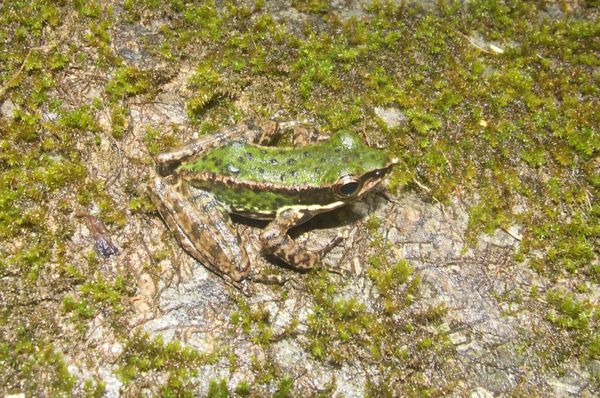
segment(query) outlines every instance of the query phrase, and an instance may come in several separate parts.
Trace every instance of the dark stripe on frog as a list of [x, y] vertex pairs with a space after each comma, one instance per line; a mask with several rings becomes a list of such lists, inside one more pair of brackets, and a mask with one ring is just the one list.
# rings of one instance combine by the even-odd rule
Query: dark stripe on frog
[[[323, 184], [318, 186], [309, 184], [299, 184], [291, 186], [280, 183], [270, 182], [259, 182], [255, 181], [241, 180], [233, 176], [224, 175], [210, 172], [196, 172], [185, 170], [180, 170], [178, 174], [194, 186], [203, 188], [210, 187], [210, 184], [219, 184], [233, 189], [240, 188], [245, 188], [259, 193], [269, 192], [287, 194], [303, 194], [310, 195], [313, 193], [322, 197], [329, 196], [327, 193], [332, 192], [335, 185], [334, 183], [328, 184]], [[328, 199], [324, 201], [328, 203], [332, 200]]]
[[317, 207], [314, 212], [318, 213], [318, 206], [326, 206], [339, 201], [331, 187], [298, 186], [293, 188], [269, 183], [252, 183], [245, 181], [236, 181], [235, 178], [211, 173], [191, 174], [187, 176], [183, 175], [196, 188], [208, 190], [221, 202], [228, 206], [232, 212], [250, 217], [267, 219], [271, 218], [282, 208], [293, 206]]

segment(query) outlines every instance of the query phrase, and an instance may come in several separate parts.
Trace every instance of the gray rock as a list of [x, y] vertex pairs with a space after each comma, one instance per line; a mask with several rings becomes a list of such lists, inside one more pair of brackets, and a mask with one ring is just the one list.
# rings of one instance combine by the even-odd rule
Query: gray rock
[[394, 108], [389, 108], [375, 107], [374, 110], [375, 114], [386, 124], [387, 128], [394, 128], [399, 126], [406, 120], [406, 116], [398, 109]]
[[14, 112], [20, 108], [9, 99], [8, 99], [4, 101], [0, 107], [0, 115], [1, 115], [6, 118], [11, 119], [14, 117]]

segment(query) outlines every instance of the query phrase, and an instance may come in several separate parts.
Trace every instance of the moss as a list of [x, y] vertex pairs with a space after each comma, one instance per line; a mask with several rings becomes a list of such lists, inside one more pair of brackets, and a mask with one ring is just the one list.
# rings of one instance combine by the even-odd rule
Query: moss
[[[208, 357], [188, 347], [183, 347], [177, 340], [165, 343], [160, 336], [152, 338], [144, 333], [137, 333], [127, 341], [122, 355], [120, 356], [118, 374], [125, 385], [125, 389], [137, 395], [142, 392], [136, 388], [151, 381], [152, 393], [164, 396], [193, 396], [194, 384], [193, 378], [197, 376], [199, 366], [205, 363]], [[155, 376], [162, 373], [162, 377]]]
[[[450, 345], [443, 331], [435, 329], [434, 325], [440, 325], [447, 308], [441, 304], [421, 313], [411, 315], [411, 320], [407, 322], [390, 317], [385, 314], [398, 314], [399, 310], [412, 301], [407, 296], [416, 294], [416, 284], [411, 283], [407, 289], [407, 277], [401, 278], [404, 282], [381, 295], [373, 304], [377, 311], [370, 310], [353, 298], [347, 299], [336, 297], [339, 287], [322, 274], [318, 277], [311, 278], [307, 285], [315, 297], [316, 304], [307, 320], [307, 348], [314, 358], [336, 366], [358, 360], [364, 363], [379, 363], [378, 371], [392, 380], [399, 380], [405, 370], [399, 364], [418, 351], [423, 361], [419, 360], [410, 365], [424, 368], [428, 366], [426, 358], [444, 353], [446, 359], [451, 356]], [[397, 395], [410, 390], [416, 385], [411, 381], [408, 385], [389, 387]], [[413, 323], [427, 325], [436, 332], [423, 333], [424, 329], [412, 328]], [[378, 265], [381, 269], [389, 266], [384, 263]], [[405, 345], [399, 346], [400, 340]], [[413, 276], [412, 280], [419, 281]]]
[[106, 391], [106, 387], [104, 382], [101, 380], [86, 379], [84, 383], [83, 392], [86, 397], [93, 398], [100, 398], [104, 396]]
[[151, 87], [151, 81], [148, 73], [140, 70], [132, 66], [125, 66], [119, 68], [115, 73], [112, 79], [107, 83], [106, 90], [112, 100], [114, 101], [128, 97], [147, 93]]
[[76, 292], [70, 293], [64, 296], [62, 300], [62, 309], [79, 331], [83, 331], [87, 330], [87, 322], [100, 314], [110, 314], [115, 325], [120, 324], [120, 317], [125, 313], [125, 300], [133, 295], [135, 291], [130, 281], [123, 275], [117, 275], [111, 280], [106, 280], [102, 274], [93, 271], [98, 268], [95, 251], [90, 251], [88, 258], [88, 268], [87, 272], [94, 272], [92, 275], [84, 275], [81, 270], [68, 266], [64, 269], [65, 274], [70, 276], [73, 280], [79, 284]]
[[86, 34], [85, 38], [89, 45], [98, 48], [99, 58], [98, 63], [103, 66], [109, 66], [120, 63], [120, 61], [113, 52], [111, 46], [111, 39], [109, 31], [110, 25], [110, 19], [105, 19], [99, 22], [94, 21], [90, 22], [89, 27], [90, 33]]
[[83, 132], [90, 131], [94, 132], [99, 130], [98, 126], [96, 122], [90, 106], [85, 105], [71, 111], [63, 110], [58, 122], [60, 127], [74, 131]]
[[235, 389], [235, 392], [236, 396], [241, 397], [247, 397], [251, 395], [251, 388], [248, 382], [244, 381], [240, 381], [242, 382], [239, 382]]
[[205, 398], [228, 398], [231, 396], [225, 379], [218, 380], [220, 381], [212, 380], [209, 383], [209, 388]]
[[291, 397], [292, 395], [293, 380], [289, 377], [284, 377], [278, 382], [276, 391], [274, 392], [273, 397], [274, 398], [284, 398]]
[[270, 323], [270, 316], [268, 311], [262, 307], [254, 308], [250, 307], [246, 301], [240, 298], [237, 303], [238, 305], [238, 310], [233, 312], [230, 317], [230, 323], [235, 328], [241, 328], [242, 332], [250, 337], [253, 342], [257, 344], [268, 345], [273, 338], [273, 332]]
[[189, 116], [193, 118], [201, 117], [205, 108], [219, 99], [222, 98], [223, 93], [220, 88], [222, 84], [222, 80], [217, 71], [210, 64], [202, 64], [196, 68], [195, 72], [188, 81], [189, 88], [193, 90], [193, 95], [187, 102], [186, 106]]
[[301, 12], [314, 13], [321, 14], [326, 13], [329, 9], [329, 2], [324, 0], [308, 0], [310, 1], [292, 0], [292, 6]]
[[579, 300], [573, 294], [558, 290], [552, 290], [546, 295], [550, 308], [547, 314], [547, 319], [559, 328], [568, 331], [573, 337], [579, 352], [586, 357], [598, 359], [600, 353], [599, 349], [600, 335], [598, 332], [598, 326], [600, 322], [600, 317], [599, 312], [600, 306], [592, 304], [586, 300]]
[[128, 209], [135, 213], [149, 213], [155, 209], [150, 199], [147, 195], [142, 196], [135, 196], [129, 201], [128, 205]]
[[369, 215], [365, 223], [365, 227], [372, 233], [375, 233], [381, 226], [381, 222], [375, 215], [371, 214], [372, 215]]
[[91, 1], [75, 0], [73, 5], [75, 10], [79, 13], [87, 17], [95, 18], [101, 15], [102, 9], [101, 3], [97, 1]]
[[[29, 330], [26, 324], [13, 324], [12, 326], [17, 328], [17, 333], [14, 340], [0, 343], [0, 360], [3, 364], [4, 370], [0, 378], [3, 383], [3, 387], [16, 393], [23, 391], [43, 391], [49, 395], [56, 396], [70, 396], [75, 384], [75, 379], [69, 372], [62, 356], [53, 346], [50, 341], [36, 338]], [[36, 376], [41, 374], [45, 375], [44, 380]], [[14, 384], [15, 379], [19, 380], [21, 384]], [[19, 385], [19, 388], [11, 387]]]
[[413, 271], [407, 261], [403, 260], [390, 266], [385, 264], [386, 260], [381, 257], [371, 257], [369, 261], [371, 265], [367, 270], [367, 274], [382, 295], [389, 295], [393, 289], [395, 289], [407, 283]]
[[111, 106], [110, 117], [112, 131], [111, 132], [115, 139], [120, 139], [123, 137], [127, 130], [129, 112], [128, 109], [118, 105]]
[[175, 146], [179, 143], [176, 138], [172, 135], [164, 133], [149, 125], [145, 128], [145, 136], [143, 137], [143, 141], [147, 148], [150, 155], [156, 155], [167, 150], [167, 149]]

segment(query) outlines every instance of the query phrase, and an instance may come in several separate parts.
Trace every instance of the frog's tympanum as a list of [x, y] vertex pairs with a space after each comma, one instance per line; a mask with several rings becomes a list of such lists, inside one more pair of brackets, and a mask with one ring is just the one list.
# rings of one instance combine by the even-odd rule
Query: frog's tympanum
[[[260, 220], [272, 220], [261, 233], [260, 240], [264, 253], [279, 258], [294, 268], [304, 270], [314, 267], [331, 248], [333, 243], [317, 252], [309, 251], [299, 246], [288, 234], [288, 230], [305, 222], [320, 213], [327, 212], [356, 200], [374, 188], [390, 170], [395, 161], [390, 159], [380, 150], [368, 147], [355, 134], [345, 131], [336, 132], [326, 143], [307, 143], [299, 147], [265, 147], [281, 133], [276, 121], [259, 124], [245, 122], [201, 138], [181, 148], [159, 155], [157, 159], [159, 177], [155, 177], [150, 186], [150, 196], [168, 226], [184, 249], [208, 268], [237, 286], [250, 273], [249, 260], [239, 235], [229, 217], [229, 213]], [[298, 128], [295, 133], [306, 131]]]

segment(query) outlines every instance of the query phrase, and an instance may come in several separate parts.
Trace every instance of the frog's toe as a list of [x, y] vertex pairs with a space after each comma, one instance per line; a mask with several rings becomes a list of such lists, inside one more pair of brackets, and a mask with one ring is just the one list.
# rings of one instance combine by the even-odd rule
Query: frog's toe
[[283, 275], [267, 275], [256, 274], [248, 276], [248, 280], [264, 284], [277, 285], [283, 285], [289, 281], [294, 279], [290, 277]]
[[297, 250], [293, 251], [288, 254], [288, 263], [300, 270], [308, 270], [314, 268], [318, 264], [321, 259], [321, 255], [313, 252], [307, 251], [298, 247]]
[[280, 233], [280, 231], [273, 229], [266, 229], [261, 235], [261, 242], [264, 254], [273, 255], [282, 260], [297, 270], [307, 270], [313, 268], [320, 261], [321, 257], [319, 254], [308, 251], [297, 244], [289, 235]]

